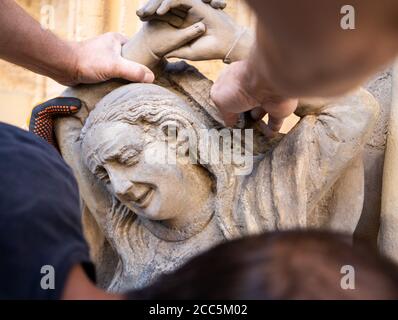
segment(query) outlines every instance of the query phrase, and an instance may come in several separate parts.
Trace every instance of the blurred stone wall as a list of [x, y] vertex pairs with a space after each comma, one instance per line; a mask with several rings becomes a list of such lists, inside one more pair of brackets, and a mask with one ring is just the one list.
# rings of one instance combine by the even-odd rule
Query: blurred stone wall
[[[127, 35], [133, 35], [140, 27], [141, 23], [134, 12], [146, 1], [142, 0], [39, 0], [16, 0], [20, 5], [31, 15], [62, 38], [70, 40], [83, 40], [107, 32], [121, 32]], [[35, 104], [58, 95], [64, 88], [51, 80], [0, 60], [0, 121], [7, 122], [25, 128], [31, 109]], [[228, 0], [227, 12], [232, 15], [239, 24], [251, 27], [255, 25], [255, 20], [243, 0]], [[200, 70], [210, 78], [214, 80], [223, 66], [222, 62], [214, 61], [194, 63]]]

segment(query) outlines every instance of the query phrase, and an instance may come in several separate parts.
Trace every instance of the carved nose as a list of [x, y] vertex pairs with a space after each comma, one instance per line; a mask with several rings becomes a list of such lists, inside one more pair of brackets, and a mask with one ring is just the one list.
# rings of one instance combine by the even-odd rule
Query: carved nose
[[148, 192], [148, 187], [140, 183], [134, 183], [130, 181], [126, 181], [123, 183], [119, 183], [115, 192], [116, 195], [119, 199], [127, 201], [137, 201], [142, 197]]
[[134, 194], [135, 201], [139, 200], [148, 192], [150, 188], [148, 185], [140, 183], [133, 183], [133, 188], [129, 191]]
[[118, 181], [114, 186], [115, 195], [120, 198], [126, 197], [126, 196], [133, 185], [130, 181], [126, 180], [122, 181]]

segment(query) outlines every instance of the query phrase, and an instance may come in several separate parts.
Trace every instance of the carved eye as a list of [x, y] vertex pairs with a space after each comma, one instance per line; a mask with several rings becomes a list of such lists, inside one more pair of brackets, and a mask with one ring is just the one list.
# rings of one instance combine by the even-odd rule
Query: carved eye
[[125, 149], [119, 156], [119, 162], [124, 165], [131, 166], [137, 164], [139, 161], [140, 151], [133, 149]]
[[104, 167], [97, 167], [95, 173], [96, 177], [105, 183], [107, 184], [110, 183], [110, 179], [108, 174]]

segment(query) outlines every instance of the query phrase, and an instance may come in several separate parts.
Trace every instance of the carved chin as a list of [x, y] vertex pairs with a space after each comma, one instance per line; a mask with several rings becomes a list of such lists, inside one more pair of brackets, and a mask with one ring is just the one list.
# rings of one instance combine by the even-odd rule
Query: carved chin
[[156, 192], [155, 189], [151, 188], [150, 189], [138, 199], [134, 203], [135, 206], [140, 209], [145, 209], [150, 206], [154, 197]]

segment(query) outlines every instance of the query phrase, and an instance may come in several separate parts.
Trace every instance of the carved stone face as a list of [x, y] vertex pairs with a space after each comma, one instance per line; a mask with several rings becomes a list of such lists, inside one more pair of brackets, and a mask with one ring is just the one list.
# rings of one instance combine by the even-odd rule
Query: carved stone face
[[179, 161], [175, 164], [166, 163], [161, 159], [165, 159], [170, 143], [162, 137], [163, 131], [161, 127], [152, 126], [144, 132], [143, 127], [119, 122], [106, 122], [97, 125], [89, 136], [84, 139], [83, 158], [93, 149], [99, 156], [93, 157], [91, 169], [95, 176], [105, 184], [109, 192], [122, 202], [126, 206], [137, 214], [152, 220], [164, 220], [171, 219], [190, 210], [189, 205], [198, 182], [191, 178], [190, 171], [198, 170], [197, 166], [190, 164], [183, 164]]

